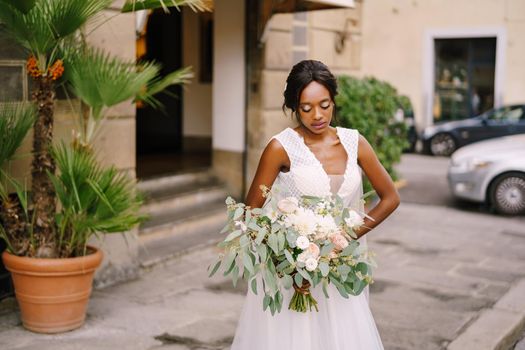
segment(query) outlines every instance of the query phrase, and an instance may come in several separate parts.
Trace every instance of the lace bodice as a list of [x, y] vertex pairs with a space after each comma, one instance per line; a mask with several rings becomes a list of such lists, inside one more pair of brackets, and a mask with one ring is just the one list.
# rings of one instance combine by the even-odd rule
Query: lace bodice
[[[305, 143], [303, 137], [290, 127], [271, 138], [277, 140], [284, 148], [290, 160], [290, 170], [287, 172], [280, 172], [273, 185], [279, 189], [279, 197], [291, 196], [298, 197], [303, 195], [320, 196], [331, 196], [330, 175], [326, 173], [322, 165]], [[357, 155], [359, 134], [357, 130], [337, 127], [336, 132], [347, 154], [347, 161], [342, 182], [336, 193], [343, 199], [346, 206], [352, 207], [358, 210], [362, 210], [360, 203], [360, 199], [362, 195], [362, 189], [361, 170], [357, 162]]]

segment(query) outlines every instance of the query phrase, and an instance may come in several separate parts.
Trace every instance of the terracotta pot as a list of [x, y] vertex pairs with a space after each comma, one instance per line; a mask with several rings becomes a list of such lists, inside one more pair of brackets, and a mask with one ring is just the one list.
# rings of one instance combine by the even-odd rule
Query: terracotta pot
[[25, 328], [38, 333], [57, 333], [76, 329], [84, 323], [88, 301], [91, 293], [94, 272], [101, 263], [103, 255], [99, 249], [92, 247], [88, 247], [89, 254], [82, 257], [55, 259], [42, 259], [16, 256], [4, 251], [2, 257], [6, 268], [11, 272], [14, 284], [16, 298], [20, 306], [22, 321]]

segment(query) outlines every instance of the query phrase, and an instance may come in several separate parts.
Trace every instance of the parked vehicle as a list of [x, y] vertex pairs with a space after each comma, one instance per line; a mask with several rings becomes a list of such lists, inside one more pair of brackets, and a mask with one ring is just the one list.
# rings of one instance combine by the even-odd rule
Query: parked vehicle
[[445, 156], [449, 156], [457, 149], [471, 143], [497, 137], [523, 133], [525, 133], [525, 105], [511, 105], [490, 110], [478, 116], [462, 120], [439, 123], [425, 128], [421, 136], [423, 144], [423, 151], [434, 155]]
[[516, 215], [525, 213], [525, 134], [504, 137], [476, 143], [465, 147], [455, 152], [452, 156], [448, 171], [448, 182], [453, 195], [460, 198], [478, 202], [486, 202], [500, 214]]

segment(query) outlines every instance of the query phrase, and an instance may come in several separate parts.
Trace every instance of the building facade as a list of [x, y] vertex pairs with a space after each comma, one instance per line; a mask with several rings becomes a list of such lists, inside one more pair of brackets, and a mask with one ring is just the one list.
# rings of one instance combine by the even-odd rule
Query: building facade
[[371, 75], [392, 83], [401, 93], [409, 96], [414, 106], [416, 124], [420, 130], [426, 126], [441, 121], [467, 118], [491, 108], [525, 101], [525, 66], [522, 59], [525, 54], [525, 41], [521, 39], [525, 31], [525, 2], [520, 0], [480, 0], [475, 2], [466, 0], [400, 0], [378, 0], [374, 1], [364, 1], [362, 15], [363, 24], [362, 37], [362, 62], [361, 75]]

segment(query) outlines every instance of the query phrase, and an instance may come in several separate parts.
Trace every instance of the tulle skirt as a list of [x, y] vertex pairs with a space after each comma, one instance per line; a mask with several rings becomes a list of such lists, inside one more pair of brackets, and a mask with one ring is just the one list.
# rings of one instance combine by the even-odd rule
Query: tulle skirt
[[249, 288], [237, 327], [231, 350], [369, 350], [384, 349], [368, 303], [367, 294], [364, 292], [357, 296], [351, 296], [347, 299], [343, 298], [331, 283], [328, 287], [329, 299], [323, 295], [321, 284], [311, 290], [313, 297], [317, 300], [319, 312], [314, 311], [303, 313], [288, 310], [288, 305], [294, 291], [293, 289], [283, 291], [283, 306], [281, 312], [272, 316], [269, 309], [263, 312], [262, 307], [262, 299], [264, 295], [260, 290], [257, 296]]

